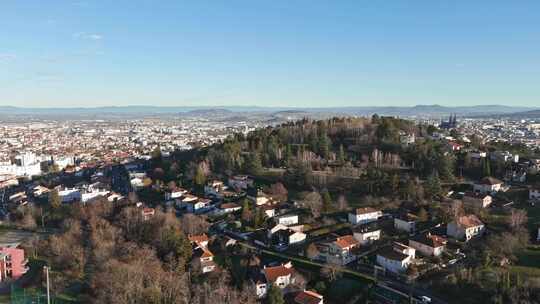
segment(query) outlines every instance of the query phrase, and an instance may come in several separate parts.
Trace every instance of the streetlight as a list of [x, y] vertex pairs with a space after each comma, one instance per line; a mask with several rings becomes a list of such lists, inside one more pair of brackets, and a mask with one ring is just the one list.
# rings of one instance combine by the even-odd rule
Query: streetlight
[[46, 274], [47, 292], [47, 304], [50, 304], [50, 290], [49, 273], [49, 268], [48, 266], [44, 266], [43, 268]]

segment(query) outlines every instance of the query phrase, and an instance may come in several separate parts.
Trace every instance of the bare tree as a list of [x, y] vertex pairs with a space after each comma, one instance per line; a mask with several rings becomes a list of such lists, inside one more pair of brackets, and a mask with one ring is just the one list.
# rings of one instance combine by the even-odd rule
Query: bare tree
[[307, 246], [306, 251], [306, 255], [309, 259], [313, 259], [317, 257], [319, 255], [319, 251], [316, 246], [315, 244], [311, 243]]
[[311, 212], [313, 217], [316, 218], [320, 217], [323, 207], [323, 203], [321, 195], [316, 191], [312, 191], [305, 195], [303, 199], [300, 201], [301, 205], [305, 207], [310, 209]]
[[205, 233], [207, 232], [210, 225], [203, 216], [199, 216], [192, 214], [184, 214], [180, 220], [183, 232], [187, 234], [193, 235]]
[[282, 183], [278, 182], [279, 183], [272, 184], [268, 190], [270, 195], [274, 198], [278, 200], [283, 201], [287, 200], [288, 196], [288, 192], [284, 185]]
[[511, 212], [509, 219], [509, 225], [511, 229], [515, 231], [523, 227], [523, 226], [527, 221], [527, 213], [525, 210], [519, 209], [512, 209]]
[[326, 278], [331, 281], [334, 281], [338, 279], [341, 275], [341, 273], [338, 265], [331, 263], [329, 263], [322, 267], [320, 271], [322, 276]]
[[338, 210], [343, 211], [345, 211], [349, 209], [349, 205], [347, 200], [345, 196], [341, 194], [338, 198], [337, 201], [337, 206]]

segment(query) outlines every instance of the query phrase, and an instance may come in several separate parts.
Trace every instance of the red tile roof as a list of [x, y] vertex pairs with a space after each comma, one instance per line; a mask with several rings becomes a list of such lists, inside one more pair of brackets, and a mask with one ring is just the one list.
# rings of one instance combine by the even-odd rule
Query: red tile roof
[[294, 299], [295, 303], [300, 304], [318, 304], [323, 300], [323, 296], [315, 292], [306, 290], [299, 293], [298, 294]]
[[457, 224], [462, 227], [469, 228], [483, 225], [483, 224], [478, 218], [476, 215], [470, 214], [472, 215], [465, 216], [458, 217]]
[[480, 182], [480, 184], [485, 185], [491, 185], [502, 184], [503, 182], [495, 178], [491, 177], [484, 177]]
[[268, 267], [264, 268], [263, 271], [266, 278], [267, 282], [272, 283], [274, 283], [277, 279], [277, 278], [290, 275], [295, 271], [292, 267], [287, 267], [283, 265], [279, 265], [281, 266]]
[[355, 211], [357, 215], [366, 214], [371, 213], [378, 212], [380, 211], [370, 207], [365, 207], [363, 208], [357, 208]]
[[335, 244], [341, 248], [349, 248], [357, 245], [360, 243], [351, 235], [347, 235], [345, 236], [336, 238]]
[[190, 242], [199, 244], [200, 243], [204, 242], [208, 242], [209, 240], [208, 236], [205, 234], [201, 234], [203, 235], [191, 235], [187, 238], [191, 241]]

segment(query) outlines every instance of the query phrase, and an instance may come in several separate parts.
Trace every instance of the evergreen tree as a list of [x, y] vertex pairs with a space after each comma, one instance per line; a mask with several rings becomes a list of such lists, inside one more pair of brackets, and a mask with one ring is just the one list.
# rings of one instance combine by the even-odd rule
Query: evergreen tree
[[490, 159], [489, 161], [488, 157], [486, 157], [482, 159], [483, 165], [483, 175], [484, 177], [488, 177], [492, 175], [491, 168]]
[[332, 209], [332, 199], [330, 194], [328, 190], [324, 190], [322, 193], [323, 209], [324, 212], [330, 212]]
[[344, 163], [345, 161], [345, 154], [343, 145], [341, 144], [339, 148], [338, 158], [337, 156], [337, 158], [340, 163]]
[[262, 208], [258, 208], [255, 213], [254, 224], [254, 228], [259, 228], [263, 225], [265, 217], [265, 214]]
[[206, 177], [203, 170], [199, 165], [196, 170], [196, 175], [195, 173], [194, 181], [195, 185], [199, 186], [200, 187], [204, 186], [204, 185], [206, 181]]
[[53, 209], [58, 209], [61, 205], [62, 201], [59, 195], [59, 194], [58, 190], [54, 189], [49, 194], [48, 201], [50, 205]]
[[250, 154], [246, 163], [246, 172], [251, 175], [256, 176], [261, 174], [263, 170], [261, 159], [259, 153], [255, 152]]
[[425, 185], [425, 191], [428, 197], [428, 198], [433, 199], [438, 196], [441, 195], [442, 191], [441, 183], [439, 178], [437, 174], [434, 174], [429, 177], [428, 178]]
[[273, 284], [272, 284], [268, 290], [267, 303], [270, 304], [285, 304], [282, 292], [278, 287]]
[[322, 157], [326, 159], [328, 158], [330, 153], [331, 141], [329, 137], [327, 136], [326, 132], [323, 132], [319, 138], [319, 153]]
[[246, 223], [250, 222], [251, 218], [251, 213], [249, 201], [250, 200], [244, 199], [243, 204], [241, 216], [242, 221], [245, 223]]

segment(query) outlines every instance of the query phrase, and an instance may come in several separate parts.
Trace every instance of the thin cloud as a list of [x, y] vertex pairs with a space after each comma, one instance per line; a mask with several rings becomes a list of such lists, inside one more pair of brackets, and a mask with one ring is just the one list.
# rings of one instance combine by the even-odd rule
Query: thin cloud
[[74, 39], [79, 39], [88, 40], [99, 41], [103, 39], [104, 38], [103, 35], [95, 33], [91, 33], [80, 32], [76, 33], [75, 33], [72, 35]]
[[13, 60], [16, 59], [16, 55], [8, 53], [0, 53], [0, 62], [8, 62]]

